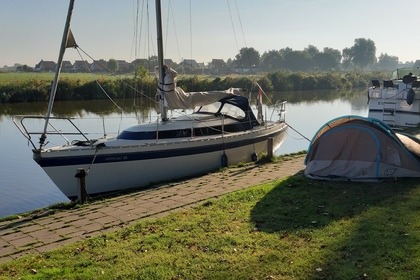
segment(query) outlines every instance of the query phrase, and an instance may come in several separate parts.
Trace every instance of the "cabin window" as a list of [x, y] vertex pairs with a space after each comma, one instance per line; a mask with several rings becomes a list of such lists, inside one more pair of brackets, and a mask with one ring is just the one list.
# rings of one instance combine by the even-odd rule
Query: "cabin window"
[[197, 112], [203, 113], [207, 113], [214, 114], [218, 113], [219, 109], [221, 105], [221, 103], [220, 102], [217, 102], [203, 106], [200, 107]]
[[245, 118], [246, 114], [243, 110], [236, 106], [231, 104], [227, 103], [222, 104], [221, 102], [216, 102], [208, 105], [202, 106], [197, 110], [197, 113], [214, 114], [218, 114], [216, 115], [222, 114], [229, 117], [241, 120]]
[[245, 112], [233, 105], [226, 103], [223, 107], [221, 111], [222, 114], [238, 119], [244, 119], [245, 117]]

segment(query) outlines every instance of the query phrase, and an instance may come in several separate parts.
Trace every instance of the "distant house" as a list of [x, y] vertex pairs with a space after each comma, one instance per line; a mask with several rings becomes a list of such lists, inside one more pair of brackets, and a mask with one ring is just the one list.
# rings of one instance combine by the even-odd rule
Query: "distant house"
[[189, 68], [193, 70], [199, 69], [200, 67], [200, 65], [195, 61], [197, 60], [191, 59], [183, 59], [185, 60], [181, 61], [180, 66], [182, 66], [184, 68]]
[[184, 59], [179, 65], [179, 66], [181, 73], [190, 74], [202, 74], [204, 73], [206, 68], [204, 64], [205, 63], [197, 63], [196, 60], [192, 59]]
[[213, 60], [209, 63], [210, 73], [213, 74], [226, 74], [228, 71], [228, 67], [226, 62], [222, 59], [211, 59]]
[[56, 64], [54, 61], [46, 61], [42, 60], [37, 64], [35, 66], [34, 71], [50, 72], [55, 70]]
[[91, 65], [90, 65], [92, 73], [93, 72], [106, 72], [107, 70], [107, 62], [103, 59], [99, 59], [101, 60], [97, 60], [93, 61]]
[[130, 72], [133, 68], [131, 64], [124, 60], [117, 60], [118, 64], [118, 72], [122, 73], [126, 73]]
[[71, 72], [73, 67], [72, 63], [69, 61], [63, 61], [62, 64], [62, 71], [65, 72]]
[[176, 67], [177, 66], [175, 62], [171, 59], [164, 59], [164, 64], [172, 68], [172, 67]]
[[87, 66], [88, 67], [89, 67], [89, 63], [86, 61], [80, 60], [76, 60], [73, 65], [71, 72], [75, 72], [80, 73], [88, 72]]

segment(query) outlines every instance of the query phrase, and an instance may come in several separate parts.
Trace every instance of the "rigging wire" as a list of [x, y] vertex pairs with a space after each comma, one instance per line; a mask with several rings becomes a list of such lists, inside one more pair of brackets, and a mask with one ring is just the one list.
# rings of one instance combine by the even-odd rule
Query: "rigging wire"
[[239, 53], [239, 47], [237, 38], [236, 33], [235, 26], [233, 20], [231, 9], [229, 2], [229, 0], [226, 0], [228, 8], [230, 19], [231, 23], [234, 36], [236, 48]]
[[193, 59], [193, 48], [192, 31], [192, 1], [190, 0], [189, 3], [189, 12], [190, 28], [190, 58]]
[[[135, 11], [134, 18], [134, 33], [133, 37], [134, 53], [135, 61], [134, 59], [135, 73], [135, 80], [136, 80], [138, 72], [139, 65], [139, 61], [138, 60], [139, 56], [140, 44], [142, 36], [142, 27], [143, 21], [139, 22], [140, 6], [141, 8], [141, 13], [143, 13], [144, 8], [144, 0], [143, 0], [141, 6], [140, 4], [140, 0], [137, 0], [136, 3]], [[133, 106], [137, 107], [137, 103], [136, 100], [137, 96], [137, 92], [136, 90], [134, 94]], [[140, 104], [142, 101], [142, 95], [140, 95]], [[135, 87], [137, 91], [137, 89], [137, 82], [135, 82]]]
[[[139, 38], [141, 38], [141, 29], [137, 28], [139, 24], [139, 9], [140, 5], [139, 2], [141, 0], [136, 0], [136, 3], [134, 8], [133, 6], [133, 11], [135, 11], [133, 16], [134, 20], [134, 26], [135, 28], [133, 30], [133, 39], [131, 53], [133, 53], [133, 48], [134, 50], [134, 56], [136, 60], [138, 57], [138, 52], [139, 48], [138, 46]], [[139, 33], [140, 31], [140, 35]]]
[[[84, 62], [87, 69], [94, 79], [96, 83], [100, 88], [103, 92], [114, 105], [122, 112], [124, 112], [124, 110], [111, 98], [102, 86], [97, 79], [95, 79], [91, 70], [87, 64], [87, 61], [83, 59], [83, 57], [80, 52], [81, 51], [87, 55], [80, 47], [77, 47], [76, 49], [80, 57]], [[100, 66], [104, 68], [108, 71], [110, 71], [104, 67], [102, 65]], [[96, 60], [94, 60], [88, 55], [94, 62]]]
[[241, 17], [239, 11], [238, 5], [236, 0], [235, 1], [235, 3], [237, 15], [238, 17], [241, 30], [244, 43], [245, 47], [247, 47], [247, 43], [245, 37], [245, 35], [242, 23]]
[[[134, 87], [123, 80], [122, 79], [122, 83], [128, 87], [141, 94], [145, 97], [151, 100], [155, 101], [154, 99], [148, 96], [134, 88]], [[78, 52], [81, 59], [86, 62], [86, 61], [80, 52], [81, 51], [93, 61], [97, 61], [87, 53], [79, 46], [77, 48], [77, 52]], [[110, 97], [99, 83], [97, 79], [95, 79], [95, 80], [106, 95], [112, 102], [114, 105], [122, 111], [124, 111], [121, 107], [116, 104], [111, 97]], [[111, 75], [117, 78], [118, 78], [118, 76], [112, 73], [109, 69], [104, 66], [100, 64], [99, 65], [100, 67], [106, 71]], [[93, 74], [88, 66], [89, 65], [86, 65], [89, 72], [93, 75]]]
[[180, 50], [179, 45], [177, 31], [176, 27], [174, 14], [171, 0], [169, 0], [168, 5], [168, 14], [167, 19], [168, 17], [167, 25], [167, 29], [165, 43], [165, 54], [166, 52], [166, 47], [168, 46], [169, 24], [169, 20], [171, 17], [172, 21], [172, 24], [174, 29], [175, 41], [177, 49], [178, 56], [179, 62], [181, 59]]

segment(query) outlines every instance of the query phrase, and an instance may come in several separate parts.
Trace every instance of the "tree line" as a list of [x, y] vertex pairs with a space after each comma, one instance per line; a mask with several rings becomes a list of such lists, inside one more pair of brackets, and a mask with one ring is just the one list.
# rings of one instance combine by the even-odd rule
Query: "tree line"
[[[234, 59], [228, 59], [226, 63], [226, 73], [247, 73], [270, 72], [279, 70], [296, 71], [350, 71], [359, 70], [380, 71], [393, 70], [402, 65], [398, 57], [382, 53], [377, 58], [375, 42], [370, 39], [358, 38], [354, 40], [354, 45], [341, 51], [336, 49], [325, 47], [322, 51], [313, 45], [309, 45], [303, 50], [294, 50], [288, 47], [278, 50], [272, 50], [266, 51], [262, 54], [252, 47], [247, 47], [241, 48]], [[185, 65], [173, 63], [172, 67], [177, 68], [181, 73], [196, 74], [203, 73], [201, 69], [195, 69], [189, 68], [185, 69]], [[150, 65], [158, 60], [154, 56], [148, 59]], [[406, 62], [403, 66], [412, 67], [415, 62]]]
[[[242, 48], [231, 63], [235, 63], [244, 68], [259, 68], [265, 71], [285, 70], [296, 71], [321, 71], [342, 70], [346, 71], [351, 70], [392, 70], [400, 66], [399, 57], [381, 53], [379, 57], [376, 57], [376, 47], [374, 41], [363, 38], [359, 38], [354, 40], [354, 45], [341, 51], [336, 49], [326, 47], [321, 52], [317, 47], [310, 45], [303, 50], [295, 50], [288, 48], [266, 51], [261, 55], [253, 48]], [[408, 62], [406, 66], [412, 66], [415, 62]]]
[[[376, 71], [393, 70], [400, 66], [412, 67], [415, 62], [406, 62], [402, 65], [398, 57], [382, 53], [377, 58], [375, 42], [370, 39], [356, 38], [353, 46], [340, 50], [327, 47], [320, 51], [316, 46], [310, 45], [302, 50], [294, 50], [288, 47], [278, 50], [268, 50], [261, 54], [252, 47], [245, 47], [240, 49], [238, 54], [233, 59], [229, 59], [222, 65], [212, 65], [211, 61], [205, 69], [198, 67], [189, 66], [182, 62], [178, 64], [172, 61], [170, 62], [170, 66], [185, 74], [214, 74], [249, 73], [268, 72], [280, 70], [297, 71], [339, 71], [367, 70]], [[138, 74], [138, 72], [152, 72], [157, 63], [157, 56], [151, 56], [146, 59], [137, 59], [130, 64], [130, 67], [119, 67], [117, 60], [112, 58], [102, 63], [110, 72], [117, 73], [133, 73]], [[25, 65], [19, 67], [18, 71], [27, 72], [31, 72], [33, 69]], [[209, 70], [216, 69], [215, 73]]]

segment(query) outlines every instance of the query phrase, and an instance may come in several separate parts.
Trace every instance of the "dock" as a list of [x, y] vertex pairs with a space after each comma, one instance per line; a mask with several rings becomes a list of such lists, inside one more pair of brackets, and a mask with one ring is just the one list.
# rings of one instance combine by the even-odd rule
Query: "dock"
[[38, 254], [59, 248], [68, 244], [74, 243], [103, 234], [113, 232], [145, 219], [152, 219], [165, 216], [173, 212], [194, 207], [210, 199], [219, 197], [225, 194], [294, 175], [304, 168], [304, 155], [287, 158], [277, 163], [257, 164], [248, 164], [243, 166], [227, 168], [221, 171], [207, 174], [202, 176], [170, 183], [161, 184], [154, 187], [86, 204], [82, 206], [67, 210], [63, 209], [59, 210], [45, 209], [28, 216], [0, 222], [0, 263], [4, 263], [29, 254]]

